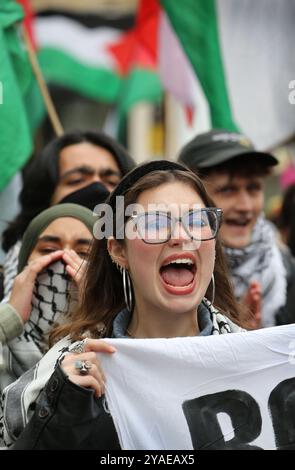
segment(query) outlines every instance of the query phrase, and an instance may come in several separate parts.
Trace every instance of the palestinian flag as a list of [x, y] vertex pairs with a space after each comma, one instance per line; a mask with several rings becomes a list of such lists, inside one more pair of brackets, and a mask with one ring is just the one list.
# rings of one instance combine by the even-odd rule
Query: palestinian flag
[[155, 64], [151, 65], [149, 60], [140, 63], [132, 62], [126, 75], [120, 68], [120, 58], [112, 53], [125, 39], [125, 35], [131, 34], [137, 41], [137, 36], [133, 31], [138, 29], [135, 19], [135, 12], [123, 11], [116, 15], [102, 9], [94, 12], [84, 11], [80, 4], [79, 8], [68, 10], [47, 10], [40, 9], [36, 11], [32, 26], [35, 41], [37, 48], [39, 62], [47, 82], [58, 84], [91, 98], [111, 103], [119, 103], [120, 109], [123, 113], [127, 111], [131, 105], [141, 99], [151, 101], [160, 100], [162, 95], [162, 88], [156, 70]]
[[265, 149], [272, 148], [295, 134], [295, 108], [289, 101], [289, 83], [295, 78], [295, 56], [294, 52], [295, 34], [294, 26], [295, 10], [295, 2], [287, 0], [261, 0], [254, 2], [250, 0], [189, 0], [182, 1], [171, 0], [159, 0], [169, 19], [171, 25], [176, 33], [202, 87], [210, 108], [212, 127], [235, 130], [237, 127], [250, 137], [258, 148]]
[[[35, 0], [30, 3], [35, 9], [35, 15], [29, 25], [33, 35], [33, 40], [37, 47], [39, 61], [47, 82], [58, 84], [76, 91], [88, 97], [118, 104], [120, 135], [126, 114], [133, 105], [140, 101], [160, 102], [163, 87], [183, 103], [191, 119], [195, 101], [194, 85], [197, 81], [190, 64], [158, 0], [139, 0], [136, 10], [123, 10], [115, 15], [113, 11], [106, 11], [101, 2], [87, 2], [87, 6], [73, 2], [72, 9], [47, 10], [50, 3], [45, 0]], [[66, 8], [67, 2], [57, 2]]]
[[33, 24], [33, 29], [38, 52], [38, 57], [40, 65], [47, 81], [64, 86], [93, 99], [100, 99], [107, 102], [115, 102], [120, 92], [121, 80], [116, 68], [115, 61], [107, 49], [108, 45], [118, 41], [123, 33], [124, 21], [109, 20], [95, 16], [95, 21], [89, 21], [82, 15], [74, 15], [50, 12], [36, 17]]
[[197, 81], [190, 64], [158, 0], [140, 0], [137, 4], [137, 9], [122, 7], [118, 14], [118, 5], [114, 5], [114, 10], [105, 11], [105, 2], [90, 1], [85, 4], [71, 2], [71, 10], [65, 8], [68, 2], [58, 2], [64, 9], [52, 10], [47, 9], [51, 3], [45, 0], [35, 0], [31, 2], [35, 9], [35, 16], [33, 23], [34, 40], [37, 45], [39, 61], [47, 81], [65, 86], [91, 98], [117, 104], [122, 125], [122, 118], [133, 105], [140, 101], [158, 102], [162, 99], [163, 87], [182, 102], [191, 118], [195, 103], [195, 93], [194, 86]]

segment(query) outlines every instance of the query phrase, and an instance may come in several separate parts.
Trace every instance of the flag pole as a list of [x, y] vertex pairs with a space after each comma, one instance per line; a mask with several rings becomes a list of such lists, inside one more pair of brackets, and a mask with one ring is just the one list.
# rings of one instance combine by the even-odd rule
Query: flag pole
[[169, 159], [175, 160], [176, 156], [180, 149], [182, 144], [182, 139], [183, 117], [183, 113], [182, 108], [180, 104], [174, 97], [170, 92], [166, 92], [164, 96], [164, 127], [165, 137], [164, 141], [165, 157]]
[[56, 136], [60, 136], [64, 134], [64, 130], [58, 116], [54, 105], [47, 86], [40, 68], [31, 40], [28, 33], [24, 27], [23, 30], [24, 39], [27, 49], [30, 62], [35, 76], [42, 96], [47, 110], [48, 114], [50, 120]]

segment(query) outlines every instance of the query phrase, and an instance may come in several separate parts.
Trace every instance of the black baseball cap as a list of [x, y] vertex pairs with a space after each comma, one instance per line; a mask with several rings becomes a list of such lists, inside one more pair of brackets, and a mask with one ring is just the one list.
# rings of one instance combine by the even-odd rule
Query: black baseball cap
[[182, 148], [177, 161], [195, 169], [202, 168], [207, 168], [219, 165], [224, 162], [242, 156], [256, 157], [266, 166], [274, 166], [278, 164], [278, 160], [272, 155], [265, 152], [257, 151], [254, 147], [252, 143], [248, 138], [241, 134], [222, 129], [215, 129], [208, 132], [198, 135]]

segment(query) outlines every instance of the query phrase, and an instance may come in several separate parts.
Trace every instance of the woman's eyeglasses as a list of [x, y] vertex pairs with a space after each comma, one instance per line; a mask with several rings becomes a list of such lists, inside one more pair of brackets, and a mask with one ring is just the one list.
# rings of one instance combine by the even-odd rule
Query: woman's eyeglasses
[[169, 212], [154, 211], [141, 213], [131, 216], [131, 218], [140, 237], [145, 243], [154, 244], [166, 243], [172, 236], [174, 232], [176, 224], [181, 223], [186, 233], [190, 238], [191, 240], [202, 241], [210, 240], [215, 238], [221, 223], [222, 209], [218, 208], [204, 208], [190, 211], [178, 218], [173, 216]]

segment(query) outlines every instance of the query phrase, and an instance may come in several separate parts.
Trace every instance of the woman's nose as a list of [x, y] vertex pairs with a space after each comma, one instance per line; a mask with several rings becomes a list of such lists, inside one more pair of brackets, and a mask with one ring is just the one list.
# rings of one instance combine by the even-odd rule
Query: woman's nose
[[178, 221], [175, 225], [173, 229], [172, 229], [170, 241], [174, 244], [177, 243], [181, 243], [185, 241], [191, 240], [191, 238], [187, 232], [186, 231], [182, 223], [183, 222]]

